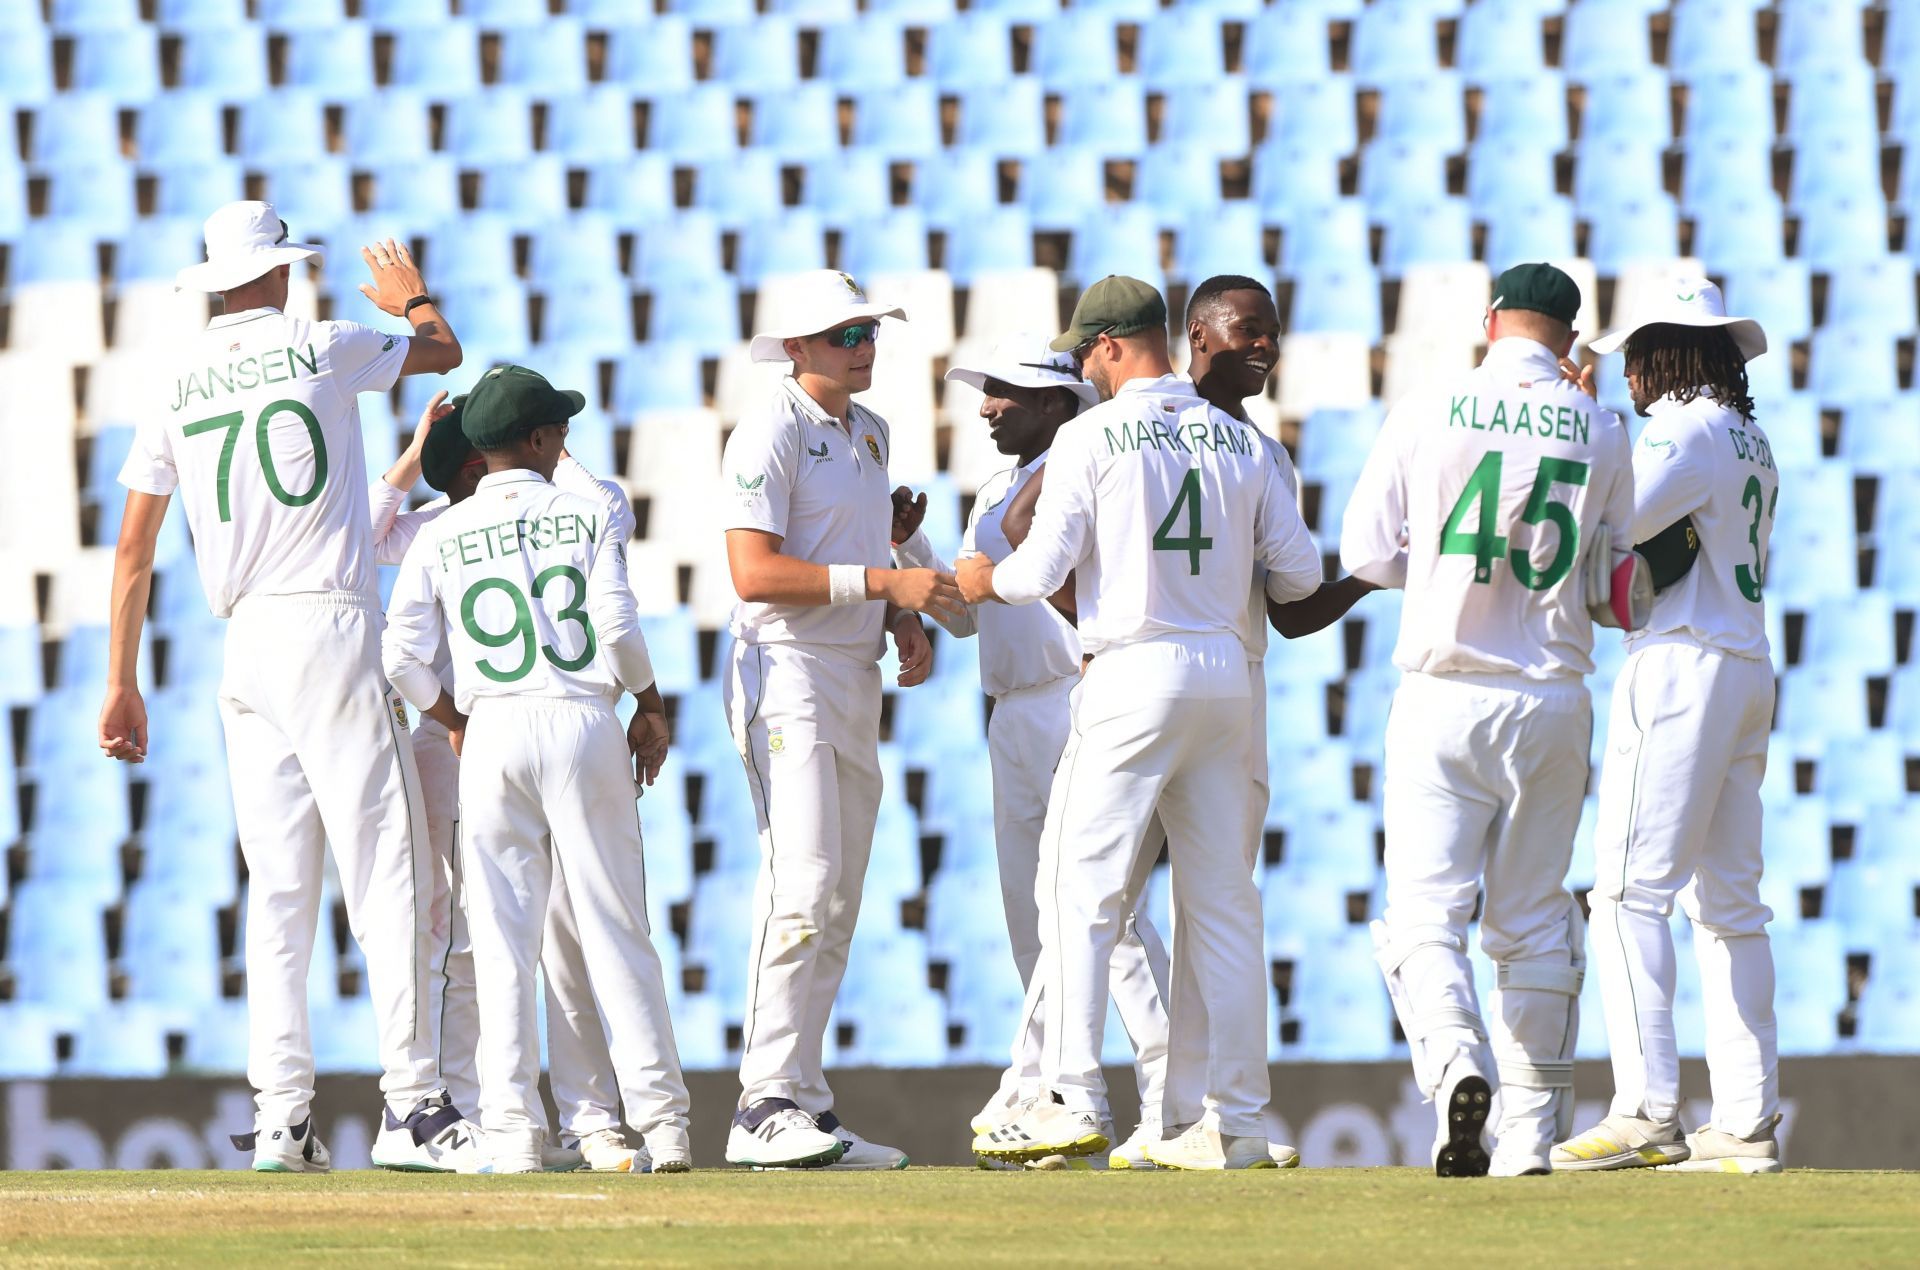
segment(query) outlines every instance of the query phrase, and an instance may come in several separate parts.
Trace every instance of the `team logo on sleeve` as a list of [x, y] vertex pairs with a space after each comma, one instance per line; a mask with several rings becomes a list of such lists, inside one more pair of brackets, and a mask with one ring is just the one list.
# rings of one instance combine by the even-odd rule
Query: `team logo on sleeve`
[[768, 739], [768, 748], [770, 753], [777, 754], [784, 752], [784, 741], [783, 728], [779, 726], [774, 726], [769, 728]]
[[885, 463], [875, 435], [871, 433], [864, 433], [863, 438], [866, 446], [876, 465]]

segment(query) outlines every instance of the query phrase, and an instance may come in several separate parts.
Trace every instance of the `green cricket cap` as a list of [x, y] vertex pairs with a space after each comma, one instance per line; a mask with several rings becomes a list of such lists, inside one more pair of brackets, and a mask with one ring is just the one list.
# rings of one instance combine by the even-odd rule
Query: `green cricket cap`
[[1540, 313], [1571, 326], [1580, 311], [1581, 298], [1578, 286], [1569, 275], [1551, 264], [1541, 263], [1523, 263], [1505, 270], [1494, 283], [1492, 306], [1495, 311], [1524, 310]]
[[585, 408], [585, 396], [577, 391], [556, 389], [538, 372], [520, 365], [502, 365], [487, 371], [469, 393], [461, 416], [461, 431], [477, 449], [500, 449], [540, 426], [563, 423]]
[[467, 394], [461, 394], [450, 401], [450, 413], [433, 423], [422, 451], [422, 476], [430, 487], [439, 492], [445, 493], [459, 470], [475, 453], [474, 447], [463, 431], [463, 417]]
[[1057, 352], [1070, 351], [1100, 333], [1121, 337], [1158, 327], [1164, 332], [1167, 322], [1167, 311], [1164, 300], [1156, 288], [1138, 279], [1120, 275], [1109, 275], [1085, 290], [1076, 303], [1068, 329], [1050, 342], [1049, 348]]

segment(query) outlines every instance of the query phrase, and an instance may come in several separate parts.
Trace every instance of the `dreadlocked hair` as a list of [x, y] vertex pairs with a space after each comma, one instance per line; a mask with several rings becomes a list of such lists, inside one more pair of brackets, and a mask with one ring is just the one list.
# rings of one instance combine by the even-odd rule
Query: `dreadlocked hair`
[[1670, 395], [1683, 405], [1708, 392], [1720, 404], [1751, 420], [1756, 416], [1755, 404], [1750, 394], [1745, 359], [1725, 328], [1661, 324], [1652, 324], [1635, 332], [1624, 345], [1626, 373], [1639, 379], [1642, 391], [1655, 400]]

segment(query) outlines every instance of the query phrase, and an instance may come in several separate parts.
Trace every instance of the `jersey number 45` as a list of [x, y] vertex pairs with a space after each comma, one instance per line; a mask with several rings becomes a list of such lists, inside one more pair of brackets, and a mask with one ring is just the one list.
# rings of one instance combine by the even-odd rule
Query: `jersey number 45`
[[[1518, 549], [1508, 550], [1508, 537], [1498, 532], [1497, 520], [1502, 480], [1503, 452], [1489, 450], [1476, 466], [1442, 528], [1439, 550], [1440, 555], [1471, 555], [1475, 560], [1474, 583], [1491, 584], [1494, 564], [1502, 558], [1509, 559], [1515, 578], [1532, 591], [1546, 591], [1568, 575], [1578, 557], [1579, 522], [1570, 506], [1551, 497], [1551, 487], [1557, 483], [1583, 487], [1588, 483], [1589, 464], [1555, 457], [1540, 458], [1531, 494], [1520, 518], [1525, 525], [1551, 523], [1560, 530], [1555, 554], [1543, 569], [1535, 569], [1528, 552]], [[1470, 516], [1474, 518], [1474, 528], [1466, 529]]]

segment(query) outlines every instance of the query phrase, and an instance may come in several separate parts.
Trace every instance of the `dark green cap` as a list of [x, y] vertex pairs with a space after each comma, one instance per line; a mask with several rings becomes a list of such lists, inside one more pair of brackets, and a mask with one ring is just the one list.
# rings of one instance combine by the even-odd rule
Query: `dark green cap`
[[1085, 290], [1077, 302], [1067, 331], [1051, 341], [1050, 348], [1057, 352], [1070, 351], [1100, 333], [1121, 337], [1158, 327], [1164, 332], [1167, 322], [1167, 312], [1164, 301], [1157, 289], [1142, 280], [1120, 275], [1109, 275]]
[[423, 478], [432, 489], [445, 493], [460, 469], [475, 453], [473, 445], [463, 431], [463, 417], [467, 394], [462, 394], [449, 401], [450, 412], [433, 423], [422, 452], [421, 466]]
[[519, 365], [500, 365], [488, 371], [468, 394], [461, 416], [461, 430], [477, 449], [501, 449], [539, 426], [563, 423], [586, 407], [584, 395], [576, 391], [555, 389], [539, 372]]
[[1578, 286], [1568, 274], [1552, 265], [1544, 263], [1523, 263], [1505, 270], [1494, 283], [1492, 307], [1495, 311], [1523, 310], [1537, 312], [1571, 326], [1580, 312], [1581, 300]]

